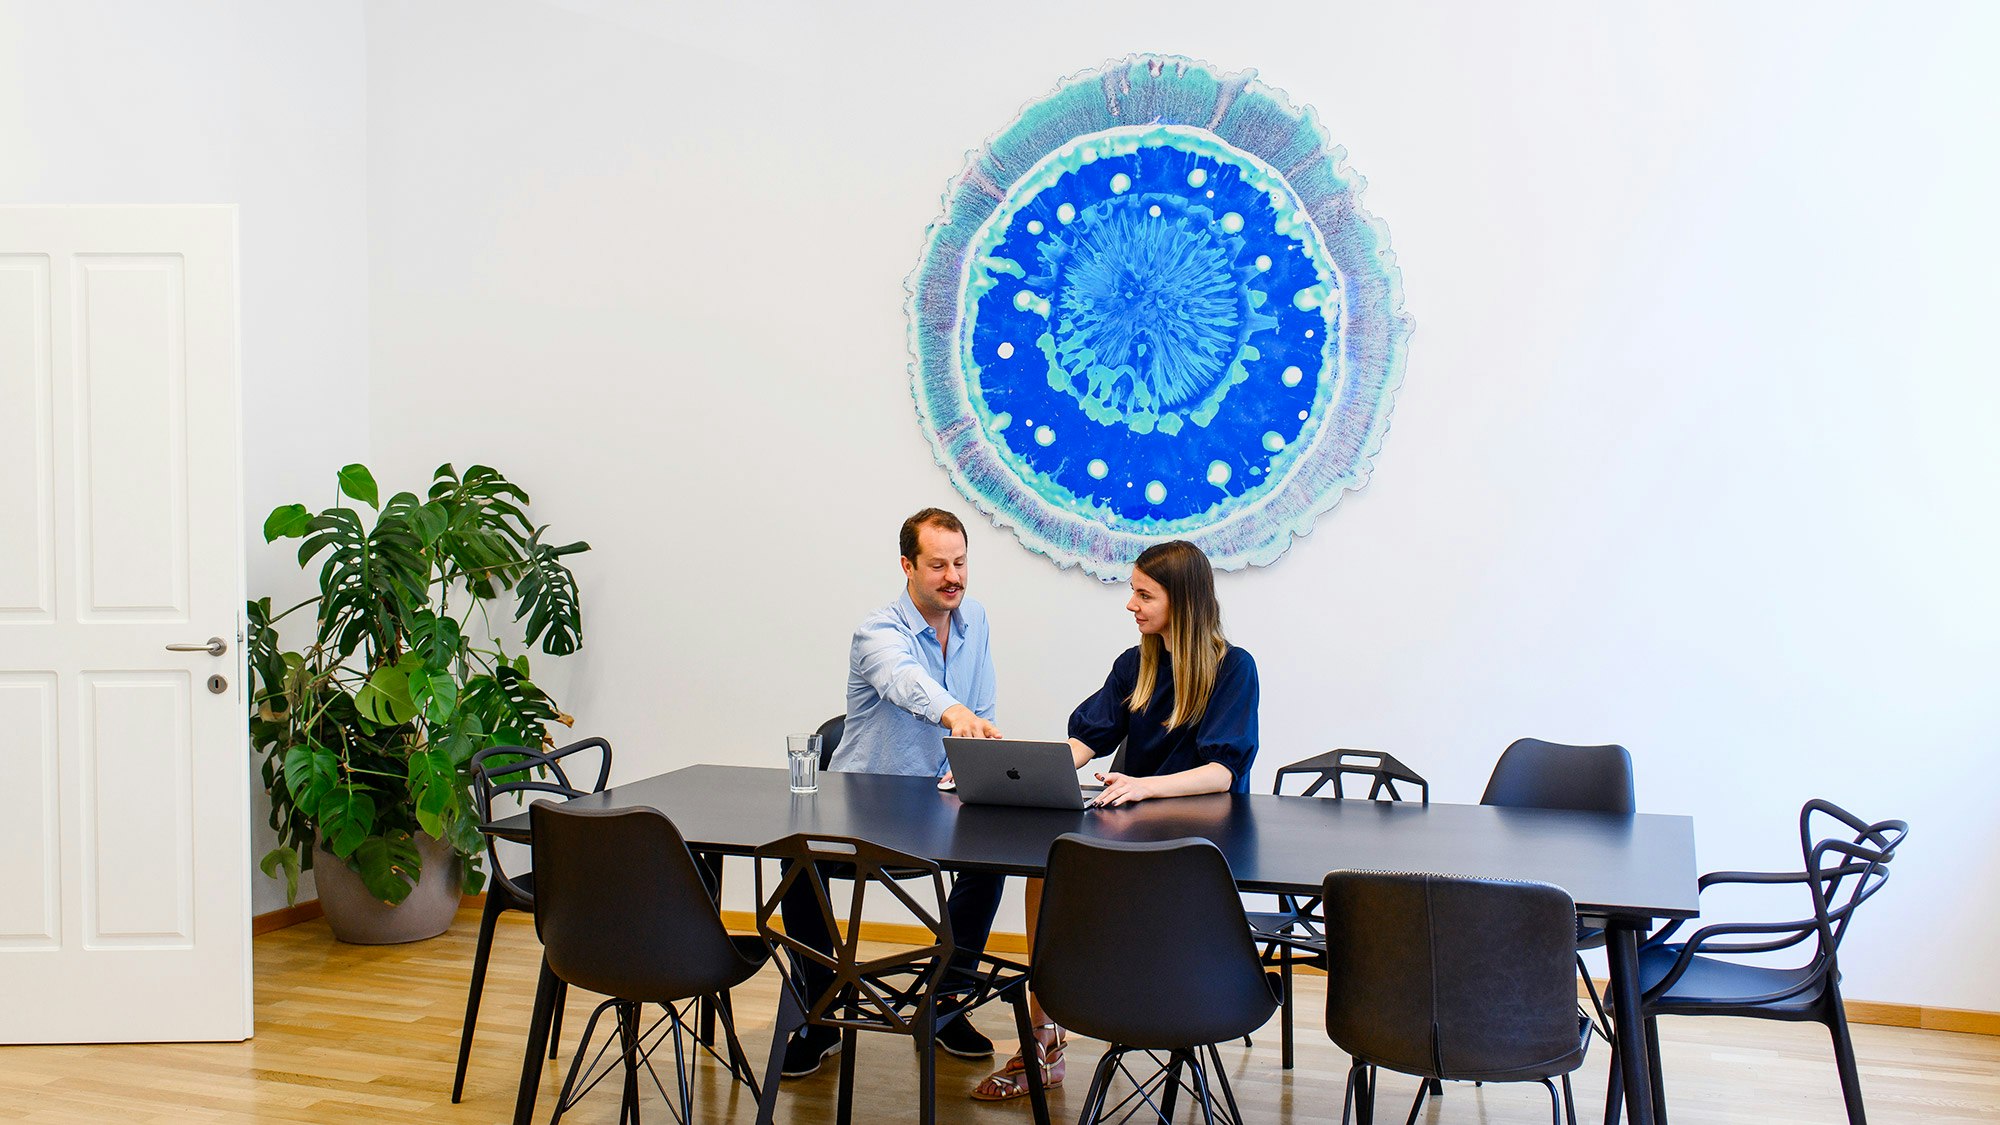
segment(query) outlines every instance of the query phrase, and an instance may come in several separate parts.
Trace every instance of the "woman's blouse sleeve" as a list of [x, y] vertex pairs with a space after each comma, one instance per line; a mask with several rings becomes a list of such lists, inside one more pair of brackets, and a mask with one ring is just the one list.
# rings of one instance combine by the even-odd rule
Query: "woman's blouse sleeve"
[[1258, 747], [1259, 682], [1254, 661], [1246, 650], [1231, 647], [1221, 664], [1209, 703], [1198, 725], [1195, 754], [1203, 761], [1219, 763], [1229, 769], [1239, 785], [1249, 772]]
[[1068, 724], [1068, 736], [1084, 743], [1099, 757], [1112, 753], [1125, 739], [1132, 713], [1127, 704], [1136, 679], [1137, 651], [1134, 647], [1116, 659], [1103, 685], [1073, 711]]

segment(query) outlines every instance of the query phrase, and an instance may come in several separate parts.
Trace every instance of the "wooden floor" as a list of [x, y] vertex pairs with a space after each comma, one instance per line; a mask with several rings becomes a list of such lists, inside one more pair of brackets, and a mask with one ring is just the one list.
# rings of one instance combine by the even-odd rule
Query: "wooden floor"
[[[432, 941], [393, 947], [352, 947], [332, 941], [322, 921], [303, 924], [257, 938], [257, 1036], [244, 1044], [0, 1048], [0, 1121], [60, 1123], [422, 1122], [428, 1125], [482, 1125], [510, 1120], [538, 955], [530, 921], [511, 914], [498, 938], [464, 1103], [451, 1105], [449, 1092], [477, 917], [466, 910], [449, 934]], [[1722, 1019], [1664, 1021], [1664, 1055], [1673, 1119], [1682, 1122], [1842, 1122], [1845, 1118], [1825, 1033], [1819, 1028]], [[2000, 1122], [2000, 1037], [1857, 1025], [1854, 1030], [1871, 1119], [1878, 1123], [1967, 1121]], [[1337, 1122], [1345, 1060], [1318, 1030], [1318, 980], [1304, 977], [1299, 1066], [1289, 1074], [1278, 1069], [1276, 1024], [1257, 1037], [1255, 1048], [1229, 1045], [1221, 1052], [1247, 1119], [1254, 1122]], [[915, 1065], [906, 1039], [865, 1035], [859, 1055], [857, 1121], [914, 1120]], [[1450, 1122], [1548, 1122], [1548, 1103], [1539, 1086], [1453, 1086], [1425, 1120]], [[989, 1067], [940, 1055], [940, 1121], [1017, 1125], [1032, 1120], [1025, 1105], [977, 1105], [962, 1096]], [[780, 1121], [828, 1122], [837, 1066], [783, 1086]], [[738, 993], [747, 1049], [762, 1066], [775, 1002], [775, 977], [769, 969]], [[706, 1064], [697, 1080], [697, 1116], [706, 1121], [752, 1121], [755, 1103]], [[1073, 1119], [1097, 1051], [1086, 1041], [1071, 1049], [1073, 1085], [1051, 1093], [1058, 1120]], [[1601, 1120], [1605, 1059], [1600, 1043], [1576, 1078], [1581, 1121]], [[580, 1124], [616, 1121], [616, 1090], [607, 1084], [564, 1120]], [[563, 1064], [592, 1002], [578, 996], [569, 1008]], [[547, 1122], [561, 1069], [546, 1070], [537, 1120]], [[1384, 1104], [1406, 1103], [1415, 1083], [1384, 1076]], [[670, 1120], [657, 1091], [647, 1088], [646, 1121]], [[1005, 1018], [982, 1014], [979, 1025], [1000, 1040]]]

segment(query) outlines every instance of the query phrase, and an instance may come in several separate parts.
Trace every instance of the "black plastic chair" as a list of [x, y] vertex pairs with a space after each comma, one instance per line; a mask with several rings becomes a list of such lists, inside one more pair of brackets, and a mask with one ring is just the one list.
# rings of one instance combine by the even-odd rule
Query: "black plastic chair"
[[[1636, 812], [1634, 773], [1630, 753], [1621, 745], [1573, 746], [1524, 737], [1509, 745], [1498, 760], [1480, 802], [1489, 806], [1599, 812], [1628, 815]], [[1580, 951], [1601, 947], [1606, 941], [1603, 927], [1580, 918], [1576, 922], [1576, 943], [1581, 971], [1604, 1039], [1611, 1042], [1610, 1021], [1594, 984], [1580, 958]]]
[[[1243, 1121], [1215, 1044], [1245, 1036], [1266, 1022], [1278, 1005], [1278, 980], [1262, 969], [1227, 862], [1213, 843], [1198, 839], [1123, 844], [1067, 834], [1056, 839], [1049, 853], [1031, 969], [1033, 989], [1048, 1016], [1069, 1030], [1109, 1042], [1084, 1098], [1078, 1125], [1145, 1110], [1171, 1121], [1177, 1096], [1185, 1089], [1211, 1125], [1219, 1119], [1214, 1091], [1219, 1090], [1228, 1122]], [[1142, 1079], [1126, 1065], [1132, 1052], [1144, 1053], [1159, 1069]], [[1112, 1082], [1121, 1075], [1133, 1088], [1115, 1103], [1110, 1100]], [[1030, 1064], [1025, 1073], [1038, 1081], [1040, 1067]]]
[[1575, 1010], [1574, 903], [1563, 889], [1547, 884], [1426, 874], [1339, 871], [1326, 876], [1327, 1033], [1352, 1059], [1343, 1107], [1343, 1125], [1358, 1108], [1361, 1122], [1372, 1122], [1378, 1067], [1420, 1077], [1409, 1120], [1415, 1122], [1434, 1080], [1537, 1081], [1550, 1091], [1556, 1123], [1575, 1121], [1568, 1075], [1583, 1062], [1590, 1032]]
[[[701, 1045], [688, 1024], [698, 998], [713, 998], [730, 1045], [730, 1075], [759, 1093], [735, 1033], [729, 990], [756, 975], [768, 956], [761, 938], [728, 934], [697, 862], [671, 820], [653, 808], [573, 809], [539, 802], [530, 808], [534, 870], [537, 876], [535, 916], [547, 968], [559, 981], [611, 997], [593, 1011], [566, 1077], [552, 1123], [615, 1069], [623, 1069], [624, 1089], [620, 1120], [639, 1121], [639, 1070], [646, 1070], [682, 1125], [692, 1123], [694, 1047]], [[616, 1018], [617, 1058], [606, 1063], [612, 1039], [592, 1058], [588, 1049], [599, 1019], [609, 1011]], [[677, 1091], [670, 1095], [652, 1065], [651, 1056], [671, 1038]], [[643, 1026], [642, 1005], [661, 1004], [666, 1012], [650, 1027]]]
[[[1662, 1015], [1725, 1015], [1824, 1024], [1829, 1030], [1850, 1125], [1864, 1125], [1866, 1116], [1839, 983], [1837, 951], [1857, 908], [1879, 891], [1889, 875], [1888, 866], [1909, 831], [1905, 821], [1892, 820], [1869, 823], [1824, 800], [1814, 799], [1803, 805], [1798, 819], [1803, 871], [1779, 873], [1727, 871], [1706, 874], [1698, 881], [1701, 891], [1720, 884], [1804, 885], [1810, 894], [1811, 916], [1794, 921], [1712, 924], [1700, 927], [1682, 942], [1669, 940], [1683, 923], [1675, 921], [1648, 938], [1640, 950], [1641, 1012], [1652, 1064], [1650, 1075], [1657, 1118], [1666, 1121], [1664, 1089], [1658, 1046], [1657, 1018]], [[1731, 959], [1801, 947], [1810, 951], [1803, 964], [1793, 968]], [[1615, 1122], [1623, 1091], [1615, 1045], [1606, 1122]]]
[[[955, 952], [943, 873], [933, 861], [854, 839], [799, 834], [757, 848], [758, 930], [771, 949], [788, 955], [758, 1117], [759, 1125], [772, 1125], [785, 1049], [794, 1031], [807, 1025], [839, 1029], [843, 1035], [837, 1107], [838, 1125], [849, 1125], [852, 1117], [856, 1041], [860, 1030], [911, 1036], [916, 1042], [919, 1070], [919, 1120], [925, 1125], [935, 1122], [935, 1039], [938, 1029], [992, 998], [1011, 1001], [1021, 1041], [1030, 1042], [1026, 966], [984, 955], [971, 964], [952, 965]], [[932, 936], [929, 945], [865, 959], [860, 950], [859, 922], [871, 887], [899, 902]], [[808, 880], [828, 933], [836, 937], [832, 953], [811, 948], [773, 925], [783, 899], [799, 880]], [[1040, 1073], [1029, 1075], [1029, 1090], [1038, 1125], [1050, 1125]], [[829, 984], [813, 995], [804, 984], [803, 965], [809, 961], [831, 972]], [[765, 876], [769, 860], [778, 862], [781, 874], [767, 891]]]
[[[1255, 939], [1263, 946], [1263, 963], [1279, 967], [1282, 986], [1281, 1011], [1281, 1067], [1288, 1070], [1294, 1068], [1293, 966], [1302, 964], [1324, 969], [1321, 907], [1320, 898], [1279, 894], [1277, 911], [1247, 913]], [[1407, 801], [1399, 786], [1413, 790], [1424, 805], [1428, 806], [1428, 781], [1391, 755], [1373, 750], [1338, 749], [1279, 768], [1273, 786], [1273, 795], [1285, 795], [1288, 780], [1305, 782], [1296, 796], [1317, 797], [1330, 786], [1330, 799], [1346, 799], [1344, 779], [1367, 779], [1366, 800]]]
[[1630, 752], [1620, 745], [1572, 746], [1523, 737], [1508, 746], [1496, 764], [1480, 802], [1490, 806], [1575, 810], [1631, 814], [1637, 810]]
[[[494, 799], [512, 795], [524, 801], [543, 796], [563, 800], [603, 790], [608, 781], [613, 754], [608, 740], [593, 736], [553, 750], [515, 746], [495, 746], [475, 753], [470, 762], [474, 811], [481, 824], [492, 823]], [[487, 849], [489, 881], [477, 939], [451, 1099], [456, 1104], [461, 1099], [498, 917], [508, 911], [534, 912], [533, 872], [508, 873], [500, 860], [496, 839], [489, 835]], [[587, 751], [600, 751], [595, 777], [586, 785], [572, 779], [570, 772], [580, 764], [572, 756]], [[555, 1058], [559, 1040], [563, 993], [559, 990], [549, 1042], [551, 1059]]]
[[829, 768], [831, 759], [844, 734], [845, 712], [831, 717], [820, 725], [816, 733], [822, 738], [819, 760], [819, 768], [823, 771]]

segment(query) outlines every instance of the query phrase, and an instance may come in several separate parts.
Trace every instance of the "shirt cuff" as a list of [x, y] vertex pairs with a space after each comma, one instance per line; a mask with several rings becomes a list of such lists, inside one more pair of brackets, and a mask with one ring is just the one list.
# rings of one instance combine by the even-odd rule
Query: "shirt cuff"
[[941, 725], [944, 712], [955, 706], [959, 706], [961, 702], [947, 694], [935, 700], [927, 698], [925, 704], [926, 710], [923, 716], [934, 725]]

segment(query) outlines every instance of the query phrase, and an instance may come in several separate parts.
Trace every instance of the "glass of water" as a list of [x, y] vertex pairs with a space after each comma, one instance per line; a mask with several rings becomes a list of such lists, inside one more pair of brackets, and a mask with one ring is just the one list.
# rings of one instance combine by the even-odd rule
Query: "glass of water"
[[815, 733], [787, 735], [790, 791], [794, 793], [816, 793], [818, 786], [817, 775], [822, 742], [821, 736]]

